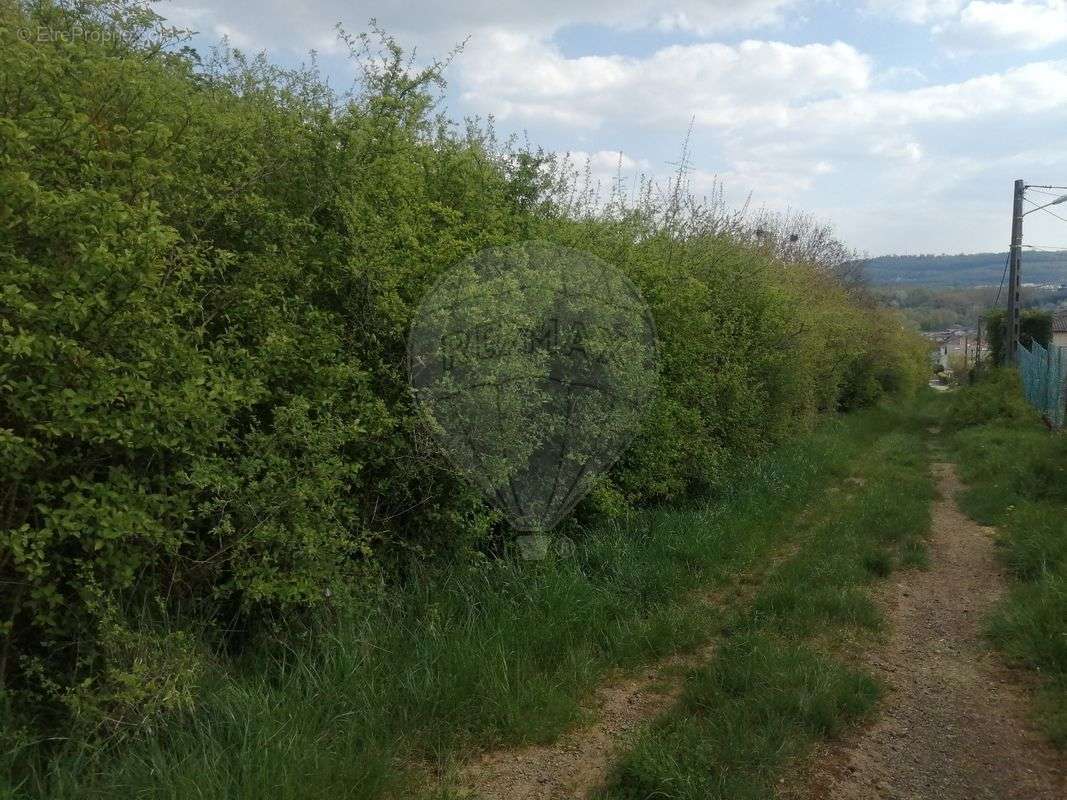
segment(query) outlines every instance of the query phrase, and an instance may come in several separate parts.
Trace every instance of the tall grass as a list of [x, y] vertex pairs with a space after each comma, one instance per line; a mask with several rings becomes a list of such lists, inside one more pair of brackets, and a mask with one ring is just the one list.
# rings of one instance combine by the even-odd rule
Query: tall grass
[[[1011, 591], [989, 620], [988, 631], [993, 641], [1010, 657], [1040, 673], [1045, 679], [1037, 704], [1037, 715], [1050, 738], [1061, 747], [1067, 747], [1067, 438], [1061, 433], [1049, 433], [1033, 414], [990, 415], [981, 423], [959, 429], [952, 439], [968, 489], [960, 496], [962, 508], [977, 521], [1000, 528], [999, 549], [1013, 579]], [[963, 396], [997, 392], [1008, 397], [995, 401], [993, 408], [1011, 407], [1023, 401], [1014, 383], [1003, 382], [960, 392]], [[959, 424], [954, 413], [961, 403], [955, 402], [947, 412], [949, 422]]]
[[851, 490], [810, 520], [802, 534], [803, 547], [771, 577], [750, 608], [739, 609], [730, 628], [736, 632], [712, 663], [691, 672], [680, 706], [645, 730], [620, 765], [604, 800], [648, 798], [756, 800], [773, 796], [778, 774], [786, 761], [802, 755], [814, 739], [833, 736], [872, 708], [880, 689], [870, 676], [850, 665], [860, 642], [867, 641], [883, 622], [865, 587], [869, 582], [899, 565], [921, 561], [933, 490], [921, 434], [916, 429], [920, 416], [913, 415], [903, 429], [883, 436], [857, 466]]
[[[753, 464], [714, 503], [646, 512], [582, 538], [574, 557], [529, 563], [505, 559], [419, 572], [384, 603], [331, 621], [305, 648], [260, 649], [231, 670], [216, 673], [204, 687], [194, 715], [111, 750], [70, 741], [48, 760], [44, 748], [24, 747], [17, 757], [8, 756], [9, 795], [16, 797], [291, 798], [322, 797], [371, 798], [419, 792], [424, 774], [413, 763], [430, 769], [474, 748], [550, 740], [581, 717], [580, 703], [610, 669], [636, 664], [703, 643], [721, 625], [695, 597], [694, 588], [720, 586], [768, 557], [775, 548], [799, 533], [793, 518], [814, 504], [824, 487], [840, 484], [866, 446], [893, 421], [884, 411], [873, 410], [848, 418], [831, 420], [812, 435]], [[769, 594], [758, 614], [774, 616], [776, 605]]]

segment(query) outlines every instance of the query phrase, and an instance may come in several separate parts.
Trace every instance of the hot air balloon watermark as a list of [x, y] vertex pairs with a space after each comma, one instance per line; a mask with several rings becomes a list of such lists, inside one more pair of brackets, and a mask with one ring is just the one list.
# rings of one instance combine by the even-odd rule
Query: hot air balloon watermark
[[[550, 532], [593, 486], [594, 480], [620, 457], [640, 429], [644, 411], [658, 381], [658, 348], [652, 314], [637, 288], [622, 273], [595, 255], [541, 241], [531, 241], [482, 251], [447, 272], [428, 293], [417, 310], [408, 341], [410, 383], [425, 424], [448, 459], [465, 478], [478, 485], [502, 511], [515, 530], [523, 558], [544, 558], [550, 550]], [[557, 556], [573, 553], [574, 543], [562, 536], [552, 543]]]

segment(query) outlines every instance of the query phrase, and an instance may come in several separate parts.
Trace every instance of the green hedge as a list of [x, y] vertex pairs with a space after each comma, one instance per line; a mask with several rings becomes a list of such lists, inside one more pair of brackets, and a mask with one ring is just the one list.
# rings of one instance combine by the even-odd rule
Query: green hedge
[[[487, 246], [539, 237], [592, 251], [625, 270], [644, 292], [655, 313], [664, 353], [663, 381], [638, 443], [579, 511], [584, 518], [719, 487], [736, 465], [809, 425], [818, 413], [873, 402], [887, 389], [906, 390], [922, 380], [922, 348], [893, 318], [858, 301], [818, 265], [786, 264], [700, 225], [699, 211], [683, 230], [650, 205], [586, 214], [564, 202], [573, 187], [543, 154], [502, 147], [487, 130], [459, 130], [434, 112], [436, 67], [412, 77], [400, 50], [389, 40], [359, 57], [365, 81], [352, 98], [335, 96], [314, 72], [288, 71], [234, 53], [203, 65], [194, 52], [152, 44], [158, 21], [143, 6], [125, 1], [85, 4], [17, 3], [0, 10], [0, 321], [0, 627], [0, 675], [9, 690], [60, 699], [75, 709], [148, 701], [137, 686], [153, 653], [174, 653], [173, 641], [141, 646], [129, 622], [131, 606], [202, 625], [209, 634], [236, 643], [259, 622], [376, 592], [384, 566], [485, 546], [499, 518], [473, 489], [455, 479], [417, 426], [404, 373], [405, 335], [419, 297], [443, 270]], [[23, 42], [18, 30], [78, 26], [121, 35]]]
[[[1028, 347], [1034, 339], [1047, 348], [1052, 340], [1052, 313], [1035, 309], [1024, 309], [1019, 320], [1021, 342]], [[992, 360], [995, 365], [1004, 365], [1006, 356], [1005, 349], [1007, 322], [1007, 312], [1003, 309], [995, 309], [988, 312], [985, 317], [985, 328], [988, 336]]]
[[982, 375], [974, 384], [963, 387], [953, 393], [943, 418], [945, 426], [951, 429], [961, 429], [1001, 421], [1008, 421], [1016, 423], [1040, 423], [1040, 416], [1025, 399], [1019, 373], [1014, 369], [1002, 367], [992, 369]]

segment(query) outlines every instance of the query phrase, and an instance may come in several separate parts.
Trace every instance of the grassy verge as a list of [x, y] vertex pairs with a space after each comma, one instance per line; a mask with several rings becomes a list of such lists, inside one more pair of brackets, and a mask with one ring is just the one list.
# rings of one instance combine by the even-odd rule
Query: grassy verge
[[[762, 560], [797, 532], [793, 519], [852, 472], [852, 464], [897, 422], [888, 410], [872, 410], [827, 423], [818, 432], [760, 461], [739, 478], [731, 495], [707, 507], [651, 512], [585, 538], [574, 557], [540, 562], [488, 561], [424, 575], [368, 612], [340, 617], [312, 648], [259, 652], [236, 666], [221, 670], [204, 686], [196, 713], [115, 749], [73, 741], [49, 752], [9, 734], [1, 760], [8, 797], [297, 798], [339, 796], [351, 799], [415, 795], [419, 790], [404, 765], [416, 760], [445, 761], [471, 748], [550, 740], [579, 718], [581, 701], [610, 669], [633, 665], [699, 645], [720, 627], [691, 596], [693, 588], [721, 586]], [[860, 596], [833, 581], [807, 590], [779, 580], [741, 627], [741, 640], [777, 636], [787, 617], [805, 615], [814, 625], [828, 613], [872, 619]], [[854, 564], [847, 581], [859, 582], [870, 564], [882, 564], [882, 542], [844, 537]], [[897, 516], [887, 499], [876, 515]], [[798, 652], [797, 665], [817, 663]]]
[[615, 800], [657, 797], [743, 800], [772, 797], [783, 764], [802, 755], [816, 738], [832, 736], [873, 707], [880, 690], [873, 679], [850, 663], [882, 622], [865, 586], [900, 565], [921, 563], [933, 489], [918, 415], [900, 419], [902, 428], [882, 436], [855, 466], [854, 480], [806, 527], [803, 547], [770, 578], [750, 608], [739, 610], [730, 628], [734, 632], [713, 662], [691, 672], [679, 706], [644, 730], [618, 768], [612, 785], [603, 796]]
[[[1044, 676], [1036, 706], [1039, 721], [1051, 739], [1060, 747], [1067, 747], [1067, 435], [1049, 433], [1033, 415], [1022, 411], [1004, 415], [998, 409], [1015, 407], [1022, 402], [1013, 383], [998, 377], [983, 386], [963, 390], [946, 411], [946, 424], [957, 428], [950, 439], [968, 488], [959, 499], [963, 510], [979, 522], [999, 527], [1001, 552], [1013, 580], [1010, 592], [991, 617], [988, 628], [991, 639], [1009, 657]], [[992, 402], [983, 402], [983, 407], [997, 411], [981, 417], [958, 412], [992, 396]]]

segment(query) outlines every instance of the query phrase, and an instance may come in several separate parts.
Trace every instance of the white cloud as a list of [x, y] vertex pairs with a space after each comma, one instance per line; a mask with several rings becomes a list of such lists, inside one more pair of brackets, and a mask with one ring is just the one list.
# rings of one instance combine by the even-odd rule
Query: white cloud
[[255, 42], [253, 38], [244, 32], [228, 24], [221, 23], [213, 25], [212, 31], [219, 37], [227, 39], [232, 46], [244, 50], [249, 50], [255, 48]]
[[907, 84], [923, 84], [928, 82], [927, 76], [920, 69], [910, 66], [893, 66], [881, 72], [875, 76], [875, 82], [880, 85]]
[[867, 8], [875, 12], [895, 17], [916, 24], [927, 24], [955, 16], [964, 4], [964, 0], [868, 0]]
[[724, 133], [724, 153], [733, 163], [746, 165], [738, 172], [759, 182], [748, 184], [761, 191], [773, 187], [772, 180], [797, 190], [815, 187], [820, 175], [809, 166], [825, 161], [834, 165], [837, 175], [847, 175], [864, 184], [877, 180], [885, 184], [890, 197], [907, 192], [918, 197], [946, 191], [970, 174], [987, 172], [990, 163], [976, 152], [953, 152], [952, 139], [973, 130], [975, 125], [992, 125], [1013, 119], [1013, 127], [1022, 132], [1032, 120], [1067, 119], [1067, 62], [1039, 62], [997, 74], [982, 76], [962, 82], [910, 90], [860, 92], [812, 103], [790, 111], [787, 125], [781, 130], [752, 125]]
[[982, 49], [1035, 50], [1067, 41], [1067, 0], [868, 0], [867, 9], [919, 25], [928, 25], [941, 42], [954, 50], [966, 52]]
[[662, 49], [643, 59], [614, 56], [565, 57], [557, 49], [532, 37], [500, 33], [465, 55], [459, 64], [464, 100], [477, 110], [520, 122], [549, 118], [588, 129], [615, 124], [676, 131], [694, 117], [698, 127], [762, 138], [791, 131], [819, 139], [845, 132], [906, 128], [915, 124], [963, 122], [1006, 113], [1035, 114], [1067, 106], [1067, 61], [1043, 61], [954, 83], [899, 90], [873, 88], [870, 63], [867, 57], [846, 43], [801, 45], [749, 40], [735, 46], [720, 44], [677, 45]]
[[730, 127], [750, 122], [782, 125], [787, 119], [791, 105], [866, 89], [870, 81], [871, 68], [867, 58], [850, 46], [842, 43], [797, 46], [775, 42], [748, 40], [737, 45], [713, 44], [677, 45], [661, 49], [644, 59], [618, 56], [567, 58], [549, 44], [531, 37], [498, 31], [465, 54], [459, 64], [464, 100], [482, 111], [495, 111], [500, 118], [538, 119], [545, 115], [583, 127], [596, 127], [611, 119], [625, 118], [632, 124], [679, 126], [694, 117], [701, 126]]
[[886, 139], [875, 142], [870, 149], [871, 154], [888, 160], [897, 160], [915, 163], [922, 159], [923, 153], [921, 145], [915, 141], [904, 139]]
[[[832, 163], [826, 161], [746, 159], [733, 160], [730, 168], [713, 176], [724, 183], [731, 199], [736, 204], [751, 193], [760, 204], [769, 203], [773, 206], [782, 207], [793, 205], [800, 194], [811, 190], [819, 177], [833, 173], [837, 170]], [[708, 173], [701, 173], [707, 178]]]
[[918, 123], [951, 122], [965, 122], [1007, 113], [1032, 114], [1067, 108], [1067, 61], [1046, 61], [1027, 64], [1004, 72], [975, 77], [961, 82], [901, 91], [879, 91], [828, 100], [808, 106], [802, 112], [809, 122], [846, 128], [876, 126], [880, 128], [908, 126]]
[[802, 0], [542, 0], [536, 3], [525, 0], [453, 0], [447, 3], [424, 3], [416, 11], [412, 0], [377, 0], [373, 3], [327, 0], [297, 3], [286, 0], [263, 0], [254, 4], [239, 0], [220, 0], [211, 3], [211, 9], [186, 7], [161, 0], [154, 0], [154, 10], [177, 23], [201, 31], [216, 31], [220, 26], [244, 32], [256, 48], [302, 52], [335, 40], [333, 26], [340, 21], [353, 30], [362, 30], [372, 17], [401, 40], [443, 52], [470, 36], [476, 41], [484, 30], [509, 29], [544, 38], [563, 28], [575, 25], [594, 25], [623, 30], [646, 29], [687, 32], [705, 36], [727, 31], [748, 30], [783, 23], [786, 11]]
[[[783, 20], [783, 13], [790, 5], [796, 5], [795, 0], [764, 0], [757, 2], [732, 2], [726, 0], [711, 2], [689, 2], [672, 4], [666, 3], [648, 3], [653, 8], [659, 9], [655, 26], [662, 30], [678, 30], [708, 35], [726, 30], [747, 29], [780, 24]], [[643, 10], [638, 12], [637, 19], [641, 18]]]
[[945, 29], [947, 35], [972, 47], [998, 47], [1008, 49], [1035, 50], [1067, 40], [1067, 0], [1059, 0], [1000, 2], [988, 2], [984, 0], [975, 0], [964, 8], [957, 23]]
[[[710, 46], [675, 47], [643, 59], [569, 60], [549, 48], [524, 49], [517, 65], [498, 54], [494, 61], [509, 80], [497, 80], [480, 64], [480, 100], [490, 109], [503, 97], [516, 108], [537, 104], [554, 109], [559, 117], [574, 115], [606, 132], [628, 128], [645, 136], [661, 131], [680, 135], [695, 110], [694, 148], [697, 165], [711, 148], [723, 166], [716, 172], [694, 168], [689, 179], [697, 194], [711, 190], [717, 179], [725, 182], [731, 201], [741, 203], [754, 190], [756, 202], [781, 207], [801, 205], [835, 214], [839, 207], [819, 205], [819, 191], [827, 183], [877, 187], [879, 197], [916, 199], [948, 196], [962, 181], [974, 181], [1007, 167], [1004, 154], [1011, 146], [990, 144], [997, 159], [983, 158], [979, 152], [955, 152], [948, 142], [981, 126], [1011, 125], [1021, 131], [1033, 120], [1067, 119], [1067, 61], [1044, 61], [957, 82], [904, 90], [881, 89], [871, 82], [866, 60], [852, 48], [816, 50], [753, 41], [736, 47]], [[601, 186], [610, 186], [617, 172], [617, 152], [593, 154]], [[871, 220], [862, 225], [854, 210], [843, 215], [868, 243], [889, 241]], [[546, 80], [535, 65], [527, 62], [535, 53], [548, 60], [554, 79]], [[651, 170], [647, 161], [637, 167], [625, 160], [621, 172], [667, 172], [665, 164]], [[912, 219], [929, 241], [937, 232], [921, 215]], [[771, 45], [782, 49], [777, 58], [763, 56]], [[749, 70], [748, 57], [759, 62], [763, 69]], [[587, 92], [583, 87], [586, 80], [597, 89]]]

